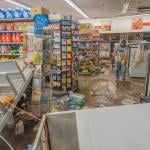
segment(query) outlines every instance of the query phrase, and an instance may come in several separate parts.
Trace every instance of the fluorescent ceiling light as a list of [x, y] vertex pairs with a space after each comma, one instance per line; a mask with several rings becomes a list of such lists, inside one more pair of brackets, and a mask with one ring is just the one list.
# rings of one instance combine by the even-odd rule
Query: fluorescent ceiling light
[[4, 0], [7, 2], [20, 7], [30, 10], [31, 8], [24, 4], [13, 0]]
[[85, 18], [88, 19], [89, 17], [78, 5], [71, 0], [64, 0], [72, 7]]
[[124, 0], [123, 8], [121, 12], [122, 14], [126, 14], [131, 0]]

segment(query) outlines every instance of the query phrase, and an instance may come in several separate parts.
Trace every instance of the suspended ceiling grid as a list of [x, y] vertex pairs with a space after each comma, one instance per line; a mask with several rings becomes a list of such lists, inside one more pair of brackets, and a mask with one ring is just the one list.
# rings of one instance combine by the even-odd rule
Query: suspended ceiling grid
[[[74, 0], [75, 3], [91, 18], [109, 18], [121, 15], [121, 12], [123, 5], [124, 0]], [[42, 6], [45, 7], [49, 9], [51, 13], [60, 13], [64, 15], [73, 15], [73, 18], [76, 19], [82, 19], [83, 17], [71, 7], [63, 0], [17, 0], [19, 1], [27, 4], [33, 7], [38, 7]], [[130, 14], [134, 14], [137, 12], [137, 8], [140, 7], [146, 6], [150, 6], [150, 0], [131, 0], [128, 10], [128, 11], [126, 15]], [[13, 8], [14, 6], [8, 3], [3, 0], [0, 1], [0, 5], [2, 8], [6, 8], [10, 7]]]

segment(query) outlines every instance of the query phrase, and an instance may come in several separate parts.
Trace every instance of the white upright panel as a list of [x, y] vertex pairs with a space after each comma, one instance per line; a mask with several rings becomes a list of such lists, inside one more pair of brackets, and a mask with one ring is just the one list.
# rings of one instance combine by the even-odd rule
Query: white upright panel
[[131, 78], [132, 77], [143, 77], [141, 78], [145, 77], [146, 73], [146, 69], [147, 65], [148, 54], [150, 51], [150, 50], [144, 50], [144, 56], [143, 60], [140, 64], [136, 65], [135, 64], [135, 56], [138, 48], [138, 44], [136, 48], [136, 46], [131, 48], [130, 61], [130, 68], [129, 69]]
[[80, 111], [76, 112], [76, 116], [78, 133], [79, 140], [80, 150], [149, 150], [150, 148], [150, 141], [149, 143], [150, 135], [150, 121], [149, 117], [150, 111], [150, 104], [137, 104], [139, 105], [113, 107], [90, 110]]

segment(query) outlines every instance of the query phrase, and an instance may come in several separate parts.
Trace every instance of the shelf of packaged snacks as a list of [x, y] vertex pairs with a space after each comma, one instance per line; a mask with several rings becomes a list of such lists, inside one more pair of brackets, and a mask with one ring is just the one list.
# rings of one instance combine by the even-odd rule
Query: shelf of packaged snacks
[[75, 40], [72, 42], [88, 42], [86, 43], [95, 42], [100, 42], [100, 40]]
[[[1, 70], [0, 75], [1, 77], [5, 77], [8, 81], [8, 83], [3, 83], [3, 81], [1, 78], [0, 86], [1, 88], [5, 88], [10, 87], [16, 92], [12, 93], [9, 91], [6, 93], [4, 93], [0, 94], [0, 98], [1, 96], [10, 95], [14, 95], [15, 97], [15, 101], [14, 99], [13, 105], [16, 106], [24, 92], [25, 91], [33, 76], [33, 70], [31, 67], [30, 69], [28, 68], [24, 69], [19, 67], [19, 64], [15, 66], [19, 69], [14, 71], [13, 72], [13, 68], [10, 67], [10, 70], [6, 71], [8, 72], [3, 72], [3, 68], [5, 71], [5, 67], [7, 68], [8, 64], [7, 66], [4, 65], [8, 63], [16, 65], [16, 61], [14, 61], [10, 60], [12, 61], [0, 62], [1, 67], [2, 66], [5, 66], [0, 69]], [[8, 121], [8, 120], [12, 114], [14, 109], [14, 107], [8, 107], [8, 110], [1, 113], [0, 120], [0, 131], [1, 133], [3, 129]], [[10, 82], [8, 76], [12, 75], [13, 77], [14, 78], [14, 74], [16, 79], [11, 79], [10, 78]], [[18, 81], [17, 75], [21, 76], [22, 78]], [[17, 61], [21, 61], [23, 60], [19, 60]], [[9, 83], [13, 83], [12, 85]]]
[[0, 31], [0, 33], [27, 33], [24, 31]]
[[4, 23], [9, 22], [30, 22], [34, 20], [31, 18], [15, 18], [13, 19], [0, 19], [0, 22], [6, 22]]
[[23, 45], [23, 42], [0, 42], [0, 45]]
[[25, 56], [27, 54], [1, 54], [0, 52], [0, 56]]
[[83, 33], [79, 33], [79, 35], [86, 35], [91, 34], [89, 35], [93, 34], [90, 32], [87, 32]]

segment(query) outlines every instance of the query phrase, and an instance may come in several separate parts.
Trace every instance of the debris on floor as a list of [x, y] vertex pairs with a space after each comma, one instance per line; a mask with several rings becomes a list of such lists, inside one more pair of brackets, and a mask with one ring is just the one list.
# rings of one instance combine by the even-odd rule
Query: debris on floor
[[[101, 74], [93, 77], [89, 76], [80, 76], [79, 79], [79, 83], [80, 93], [84, 95], [85, 95], [86, 102], [85, 106], [92, 108], [96, 107], [107, 106], [105, 107], [113, 106], [117, 106], [119, 105], [139, 103], [140, 101], [140, 96], [144, 89], [144, 79], [131, 79], [130, 89], [126, 88], [117, 88], [115, 82], [114, 78], [114, 74], [110, 67], [109, 69], [104, 69], [106, 70], [104, 74]], [[125, 101], [128, 99], [129, 99], [129, 101]]]
[[73, 93], [72, 91], [72, 94], [70, 96], [66, 95], [60, 98], [53, 97], [52, 104], [52, 112], [62, 111], [75, 110], [79, 110], [84, 106], [85, 102], [85, 96], [81, 94]]
[[128, 99], [126, 99], [121, 102], [123, 105], [129, 105], [136, 104], [136, 102], [132, 100]]

